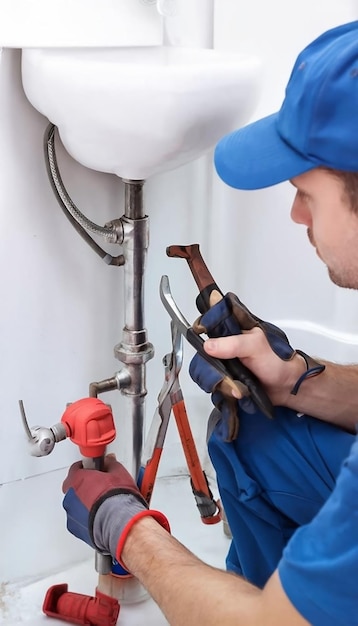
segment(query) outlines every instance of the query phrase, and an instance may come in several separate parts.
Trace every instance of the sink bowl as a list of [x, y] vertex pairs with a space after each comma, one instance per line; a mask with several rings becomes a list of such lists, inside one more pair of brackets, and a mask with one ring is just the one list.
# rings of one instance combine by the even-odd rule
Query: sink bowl
[[247, 122], [258, 100], [260, 77], [260, 64], [257, 58], [206, 49], [194, 49], [161, 46], [102, 48], [23, 48], [22, 53], [22, 80], [26, 96], [35, 108], [57, 126], [63, 144], [72, 157], [85, 166], [103, 172], [113, 173], [122, 178], [140, 180], [177, 167], [198, 157], [213, 146], [222, 135]]

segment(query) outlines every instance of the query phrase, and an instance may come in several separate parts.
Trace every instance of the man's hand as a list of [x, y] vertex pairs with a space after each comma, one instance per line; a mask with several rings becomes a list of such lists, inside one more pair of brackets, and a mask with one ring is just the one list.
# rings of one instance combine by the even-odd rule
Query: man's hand
[[244, 331], [240, 334], [217, 338], [209, 338], [204, 345], [205, 351], [211, 356], [222, 359], [226, 359], [238, 357], [246, 367], [256, 375], [266, 390], [273, 404], [277, 406], [285, 406], [293, 388], [297, 381], [307, 370], [307, 366], [303, 357], [299, 353], [295, 352], [290, 360], [282, 360], [272, 349], [262, 329], [256, 327], [249, 331]]
[[146, 515], [154, 517], [169, 532], [169, 524], [164, 515], [157, 511], [148, 510], [148, 506], [137, 487], [133, 479], [124, 467], [110, 454], [106, 459], [104, 472], [83, 468], [81, 461], [72, 465], [62, 487], [65, 494], [63, 505], [67, 515], [67, 527], [70, 532], [104, 554], [109, 554], [121, 563], [120, 554], [128, 534], [135, 522]]
[[[255, 316], [234, 294], [228, 293], [216, 304], [207, 311], [193, 326], [200, 333], [204, 332], [210, 337], [203, 346], [209, 355], [222, 359], [231, 359], [237, 357], [258, 378], [265, 389], [274, 405], [286, 406], [290, 395], [296, 395], [303, 380], [318, 374], [324, 370], [324, 366], [299, 350], [294, 350], [290, 344], [286, 335], [280, 328]], [[196, 354], [190, 365], [190, 373], [194, 381], [207, 392], [216, 392], [219, 388], [220, 380], [200, 356]]]

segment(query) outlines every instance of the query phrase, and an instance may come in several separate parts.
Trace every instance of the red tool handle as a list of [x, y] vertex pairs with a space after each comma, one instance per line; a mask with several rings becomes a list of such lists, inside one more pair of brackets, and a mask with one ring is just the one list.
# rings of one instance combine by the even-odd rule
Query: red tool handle
[[148, 504], [149, 505], [151, 499], [158, 468], [163, 449], [162, 447], [158, 447], [154, 449], [153, 454], [150, 460], [145, 467], [140, 485], [140, 489], [141, 493]]
[[197, 502], [203, 523], [208, 524], [214, 524], [221, 521], [221, 509], [218, 503], [214, 501], [213, 497], [200, 462], [187, 414], [184, 400], [180, 400], [172, 406], [172, 407], [183, 449], [191, 479], [192, 489]]

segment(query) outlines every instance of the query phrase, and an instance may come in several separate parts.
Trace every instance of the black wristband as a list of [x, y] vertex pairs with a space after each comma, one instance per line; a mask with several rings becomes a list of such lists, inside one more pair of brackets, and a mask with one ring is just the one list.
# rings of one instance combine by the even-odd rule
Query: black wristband
[[298, 379], [293, 387], [290, 392], [291, 395], [296, 395], [298, 392], [301, 385], [306, 379], [314, 377], [322, 373], [325, 369], [325, 365], [321, 364], [301, 350], [296, 350], [296, 353], [303, 357], [306, 364], [306, 371]]

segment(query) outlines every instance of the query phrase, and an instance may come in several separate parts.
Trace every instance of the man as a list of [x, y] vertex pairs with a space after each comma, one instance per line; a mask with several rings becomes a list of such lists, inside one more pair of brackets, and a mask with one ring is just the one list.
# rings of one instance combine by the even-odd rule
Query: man
[[[309, 357], [286, 346], [289, 357], [274, 348], [265, 323], [247, 332], [206, 340], [205, 349], [210, 355], [222, 358], [237, 357], [258, 376], [276, 407], [274, 421], [263, 416], [244, 399], [239, 400], [240, 429], [236, 440], [225, 441], [225, 402], [221, 402], [208, 446], [218, 475], [219, 486], [234, 537], [232, 552], [228, 558], [228, 568], [245, 577], [206, 566], [170, 535], [168, 522], [161, 513], [148, 510], [131, 477], [119, 463], [109, 457], [106, 473], [88, 472], [75, 463], [63, 485], [69, 530], [104, 553], [109, 553], [142, 582], [173, 626], [210, 625], [302, 626], [309, 623], [319, 626], [349, 626], [358, 625], [356, 580], [358, 575], [358, 443], [355, 436], [358, 400], [358, 368], [327, 363], [319, 375], [312, 376]], [[358, 289], [358, 21], [325, 32], [299, 55], [287, 87], [285, 100], [279, 112], [222, 138], [215, 151], [215, 164], [219, 175], [228, 185], [243, 189], [257, 189], [289, 180], [297, 190], [291, 213], [293, 220], [307, 227], [308, 236], [336, 285]], [[199, 362], [194, 378], [202, 386], [206, 364]]]

